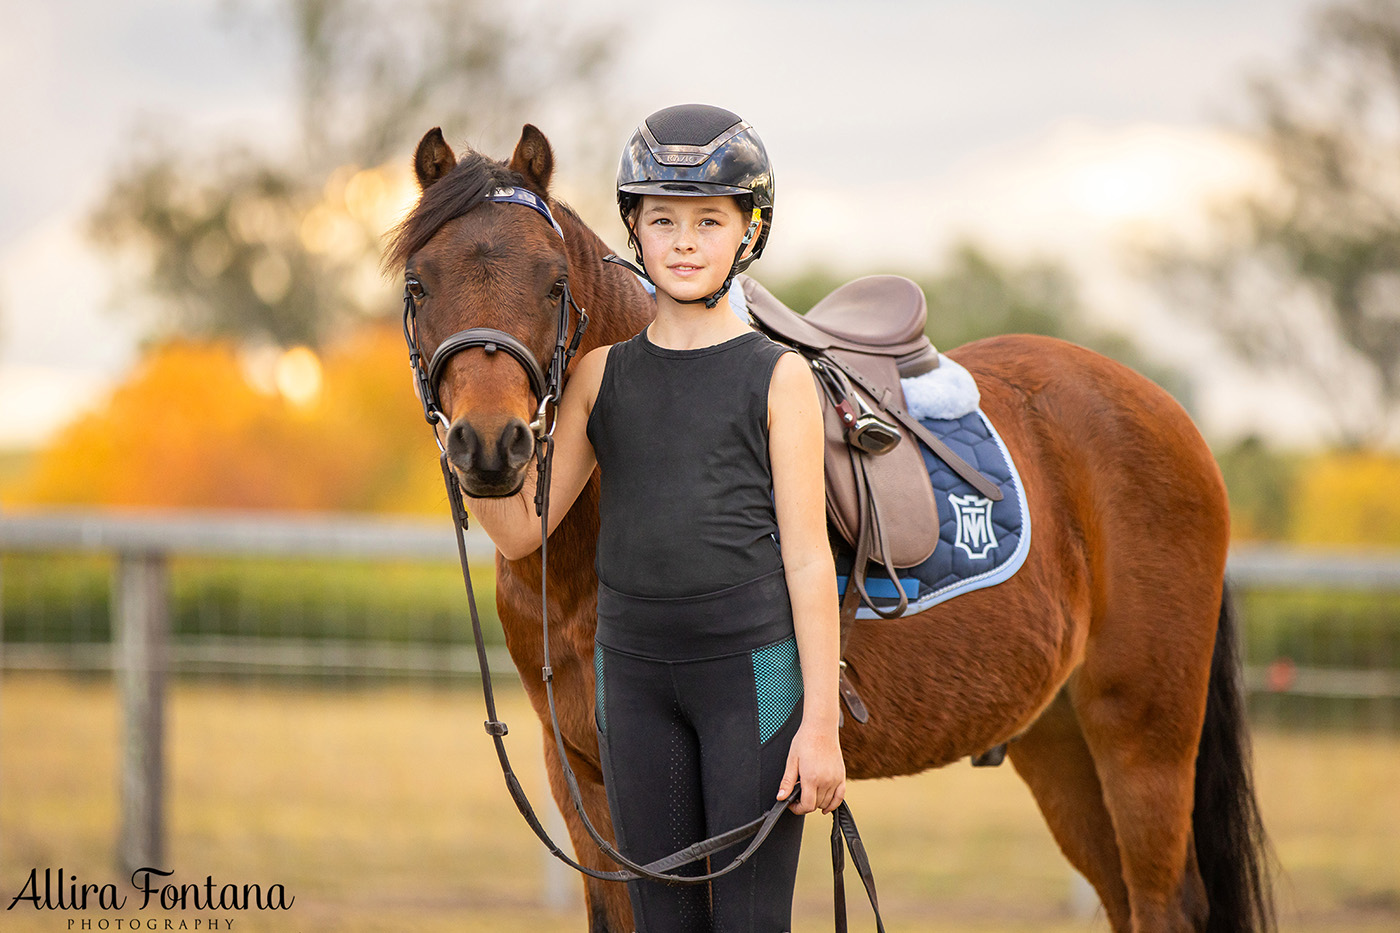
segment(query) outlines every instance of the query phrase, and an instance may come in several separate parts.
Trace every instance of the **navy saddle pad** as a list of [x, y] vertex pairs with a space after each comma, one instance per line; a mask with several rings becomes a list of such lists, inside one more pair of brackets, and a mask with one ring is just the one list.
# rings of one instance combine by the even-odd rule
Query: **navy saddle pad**
[[[941, 537], [932, 555], [919, 566], [897, 571], [909, 603], [904, 615], [915, 614], [962, 593], [994, 585], [1012, 577], [1022, 565], [1029, 548], [1031, 526], [1022, 482], [1002, 439], [980, 409], [955, 420], [926, 419], [920, 423], [1001, 488], [1004, 498], [997, 503], [985, 498], [922, 445], [921, 450], [934, 491]], [[893, 582], [874, 564], [865, 582], [868, 595], [881, 608], [893, 608], [898, 601]], [[855, 555], [848, 548], [836, 555], [837, 587], [844, 594]], [[857, 612], [857, 618], [879, 618], [864, 601]]]

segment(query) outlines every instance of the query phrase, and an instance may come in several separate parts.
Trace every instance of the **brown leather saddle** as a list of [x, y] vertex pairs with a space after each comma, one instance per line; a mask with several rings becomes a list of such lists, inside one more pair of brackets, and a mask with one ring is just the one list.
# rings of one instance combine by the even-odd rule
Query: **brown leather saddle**
[[[754, 324], [773, 340], [792, 347], [808, 360], [821, 391], [825, 434], [826, 509], [831, 527], [854, 551], [852, 570], [841, 605], [842, 696], [856, 721], [865, 722], [869, 715], [850, 681], [844, 652], [861, 598], [880, 615], [893, 619], [908, 608], [897, 570], [919, 565], [932, 554], [940, 536], [938, 514], [920, 445], [926, 446], [972, 486], [993, 501], [1003, 498], [999, 488], [964, 461], [906, 411], [900, 379], [929, 373], [939, 365], [939, 355], [925, 333], [927, 306], [920, 286], [904, 277], [883, 275], [860, 278], [835, 290], [802, 316], [791, 310], [750, 277], [739, 278]], [[899, 604], [885, 611], [866, 596], [866, 578], [875, 569], [893, 581]]]

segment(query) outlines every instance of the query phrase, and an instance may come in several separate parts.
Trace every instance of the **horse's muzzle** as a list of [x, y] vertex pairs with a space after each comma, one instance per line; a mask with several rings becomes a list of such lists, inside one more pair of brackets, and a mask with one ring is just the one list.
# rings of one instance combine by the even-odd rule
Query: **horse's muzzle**
[[464, 491], [470, 496], [480, 498], [505, 497], [519, 491], [534, 453], [535, 438], [527, 422], [517, 417], [511, 417], [497, 428], [474, 425], [465, 419], [456, 420], [447, 432], [446, 449], [448, 460], [458, 474]]

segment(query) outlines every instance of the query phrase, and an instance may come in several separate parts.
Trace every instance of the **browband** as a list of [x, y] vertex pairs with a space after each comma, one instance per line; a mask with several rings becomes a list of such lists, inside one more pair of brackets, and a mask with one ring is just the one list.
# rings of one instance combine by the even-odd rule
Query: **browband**
[[560, 226], [553, 216], [546, 202], [537, 195], [527, 189], [514, 187], [502, 187], [494, 189], [485, 200], [500, 203], [513, 203], [528, 207], [536, 211], [546, 218], [559, 236], [564, 240], [564, 235]]

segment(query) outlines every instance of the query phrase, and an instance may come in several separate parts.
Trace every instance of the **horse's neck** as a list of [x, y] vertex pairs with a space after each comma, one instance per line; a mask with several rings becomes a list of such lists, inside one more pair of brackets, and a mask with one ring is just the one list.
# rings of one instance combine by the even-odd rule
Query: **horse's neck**
[[565, 232], [570, 269], [570, 286], [580, 304], [589, 313], [589, 324], [579, 353], [631, 338], [651, 321], [655, 313], [655, 304], [633, 275], [620, 266], [602, 261], [611, 250], [594, 232], [570, 212], [560, 219]]
[[[641, 331], [654, 316], [655, 304], [632, 273], [615, 264], [603, 262], [603, 257], [611, 252], [599, 237], [571, 212], [561, 211], [559, 219], [564, 230], [570, 270], [570, 287], [579, 303], [589, 314], [589, 323], [579, 350], [579, 357], [592, 349], [629, 339]], [[587, 483], [560, 526], [560, 547], [552, 553], [561, 564], [569, 565], [585, 577], [591, 579], [598, 520], [597, 484]]]

